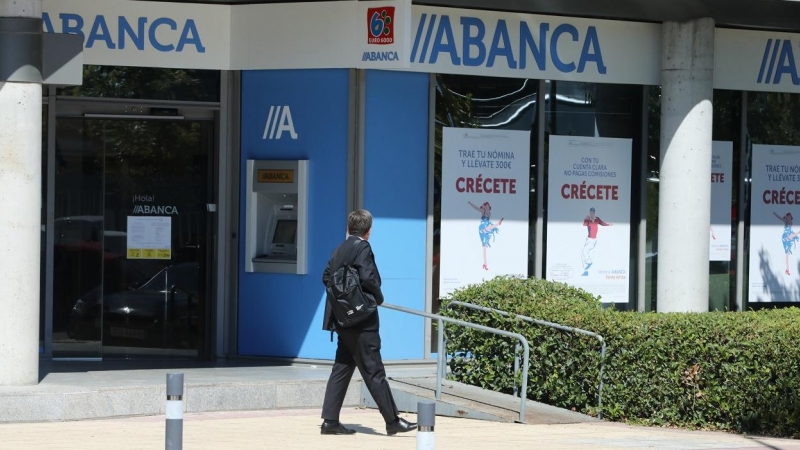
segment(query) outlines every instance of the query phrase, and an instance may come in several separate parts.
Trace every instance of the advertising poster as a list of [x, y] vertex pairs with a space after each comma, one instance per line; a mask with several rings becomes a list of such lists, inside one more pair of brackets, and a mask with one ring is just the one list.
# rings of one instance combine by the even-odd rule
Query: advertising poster
[[127, 221], [127, 255], [128, 259], [171, 259], [171, 217], [167, 216], [128, 216]]
[[732, 149], [733, 143], [729, 141], [714, 141], [712, 148], [711, 193], [711, 207], [710, 216], [711, 220], [710, 235], [710, 246], [709, 261], [730, 261], [731, 257], [731, 207], [732, 185]]
[[443, 133], [440, 265], [440, 292], [443, 297], [457, 289], [502, 275], [527, 277], [528, 265], [530, 150], [530, 131], [449, 128], [445, 127]]
[[800, 146], [753, 145], [752, 164], [750, 233], [749, 302], [800, 302], [800, 264], [798, 242], [800, 242], [800, 223], [794, 223], [796, 213], [800, 222]]
[[549, 161], [546, 278], [582, 288], [606, 302], [626, 303], [629, 296], [631, 171], [631, 139], [563, 136], [550, 136]]

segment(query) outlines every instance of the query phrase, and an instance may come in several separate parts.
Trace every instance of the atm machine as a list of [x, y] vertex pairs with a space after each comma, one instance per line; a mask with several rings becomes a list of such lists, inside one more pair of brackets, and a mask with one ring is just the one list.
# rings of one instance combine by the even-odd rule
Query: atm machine
[[246, 272], [257, 272], [295, 274], [307, 274], [308, 164], [308, 160], [247, 160], [247, 167], [245, 268]]

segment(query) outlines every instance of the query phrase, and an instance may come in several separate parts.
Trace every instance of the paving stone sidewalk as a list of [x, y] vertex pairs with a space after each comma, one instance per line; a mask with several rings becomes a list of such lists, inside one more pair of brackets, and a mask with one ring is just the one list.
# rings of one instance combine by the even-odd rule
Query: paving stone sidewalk
[[[800, 441], [784, 439], [762, 438], [724, 433], [637, 427], [605, 422], [568, 425], [525, 425], [441, 417], [436, 417], [435, 437], [437, 450], [544, 449], [550, 450], [575, 449], [611, 450], [650, 449], [687, 450], [693, 449], [782, 450], [800, 450]], [[342, 413], [342, 421], [358, 430], [354, 436], [323, 436], [319, 434], [319, 409], [300, 409], [187, 414], [184, 421], [184, 450], [243, 449], [352, 450], [356, 449], [385, 450], [416, 449], [416, 432], [390, 437], [386, 436], [381, 417], [374, 409], [346, 408]], [[0, 449], [29, 450], [139, 450], [164, 448], [164, 415], [113, 419], [64, 422], [0, 424]], [[409, 414], [404, 416], [413, 421], [416, 416]]]

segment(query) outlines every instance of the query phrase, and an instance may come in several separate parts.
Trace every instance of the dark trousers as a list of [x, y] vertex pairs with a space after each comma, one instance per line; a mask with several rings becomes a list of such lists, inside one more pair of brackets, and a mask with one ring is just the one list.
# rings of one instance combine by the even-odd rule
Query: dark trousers
[[380, 352], [381, 342], [378, 331], [368, 331], [344, 329], [337, 331], [338, 343], [335, 361], [327, 386], [322, 409], [322, 418], [326, 420], [339, 421], [339, 416], [350, 381], [357, 366], [364, 382], [377, 405], [386, 423], [393, 422], [400, 415], [393, 398], [387, 379]]

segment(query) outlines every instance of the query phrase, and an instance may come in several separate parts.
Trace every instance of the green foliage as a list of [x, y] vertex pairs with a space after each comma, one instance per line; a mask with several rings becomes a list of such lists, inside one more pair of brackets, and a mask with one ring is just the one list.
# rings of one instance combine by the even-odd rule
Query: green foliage
[[[602, 412], [605, 419], [668, 426], [696, 427], [789, 436], [797, 434], [800, 429], [800, 372], [796, 369], [800, 355], [800, 310], [795, 308], [749, 312], [673, 313], [647, 313], [627, 312], [606, 308], [588, 292], [559, 283], [533, 279], [500, 277], [493, 280], [456, 291], [444, 304], [454, 300], [472, 303], [595, 332], [603, 336], [608, 345], [603, 378]], [[593, 415], [597, 414], [600, 344], [597, 339], [457, 306], [442, 309], [442, 314], [523, 334], [530, 342], [529, 399]], [[453, 380], [511, 394], [514, 385], [513, 356], [516, 344], [513, 339], [447, 324], [447, 348]]]

